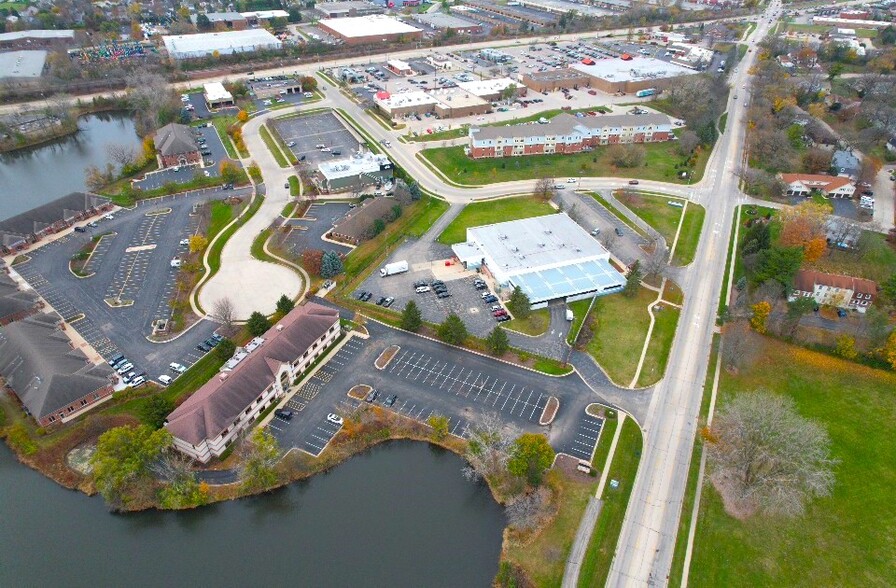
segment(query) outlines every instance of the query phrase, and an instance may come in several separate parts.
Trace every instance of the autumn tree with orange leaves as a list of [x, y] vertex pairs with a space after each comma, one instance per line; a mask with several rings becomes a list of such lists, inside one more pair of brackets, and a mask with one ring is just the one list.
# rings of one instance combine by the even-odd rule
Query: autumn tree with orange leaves
[[780, 210], [781, 229], [779, 240], [780, 245], [788, 247], [800, 246], [804, 248], [804, 259], [809, 262], [817, 261], [824, 253], [827, 247], [826, 232], [826, 225], [830, 212], [830, 206], [810, 201], [806, 201], [796, 206]]

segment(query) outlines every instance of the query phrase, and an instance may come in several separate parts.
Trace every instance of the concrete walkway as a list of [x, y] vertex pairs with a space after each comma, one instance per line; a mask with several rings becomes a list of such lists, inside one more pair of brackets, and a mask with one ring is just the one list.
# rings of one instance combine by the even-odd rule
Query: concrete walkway
[[270, 226], [290, 199], [289, 189], [284, 187], [295, 170], [291, 168], [280, 168], [260, 136], [259, 128], [267, 119], [282, 113], [274, 112], [249, 120], [244, 127], [243, 136], [252, 158], [260, 167], [267, 192], [263, 203], [256, 213], [230, 237], [222, 252], [220, 269], [202, 288], [199, 294], [199, 302], [206, 313], [212, 312], [215, 302], [223, 298], [229, 298], [233, 302], [235, 320], [246, 320], [254, 310], [267, 315], [272, 314], [276, 309], [276, 301], [284, 294], [293, 299], [303, 290], [302, 280], [296, 272], [284, 266], [259, 260], [251, 256], [251, 246], [257, 235]]

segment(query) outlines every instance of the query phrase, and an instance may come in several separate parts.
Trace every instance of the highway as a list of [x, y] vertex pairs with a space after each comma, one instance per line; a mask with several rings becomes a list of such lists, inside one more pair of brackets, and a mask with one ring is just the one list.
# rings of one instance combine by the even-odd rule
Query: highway
[[[727, 250], [735, 206], [746, 200], [738, 187], [737, 168], [743, 153], [745, 129], [744, 121], [750, 81], [748, 70], [757, 57], [754, 49], [747, 54], [732, 77], [726, 130], [718, 142], [708, 164], [704, 180], [695, 189], [693, 199], [706, 207], [706, 220], [695, 260], [686, 273], [682, 285], [686, 298], [669, 359], [666, 377], [656, 387], [644, 426], [644, 449], [607, 583], [609, 587], [667, 585], [670, 571], [696, 430], [704, 383], [715, 325], [716, 312], [723, 281]], [[779, 9], [781, 0], [773, 0], [750, 40], [753, 48], [770, 30], [770, 15]]]

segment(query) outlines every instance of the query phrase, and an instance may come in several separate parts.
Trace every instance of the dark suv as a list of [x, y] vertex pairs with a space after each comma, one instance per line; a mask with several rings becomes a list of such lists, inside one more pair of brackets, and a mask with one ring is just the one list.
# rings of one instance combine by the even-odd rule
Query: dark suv
[[275, 416], [285, 420], [290, 420], [294, 415], [293, 411], [286, 409], [275, 409]]

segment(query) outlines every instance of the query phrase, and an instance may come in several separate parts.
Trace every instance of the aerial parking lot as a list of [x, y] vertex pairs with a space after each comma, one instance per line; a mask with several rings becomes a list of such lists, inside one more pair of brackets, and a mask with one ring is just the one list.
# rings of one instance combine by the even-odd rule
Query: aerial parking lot
[[[152, 342], [148, 339], [156, 320], [169, 320], [172, 312], [170, 302], [176, 290], [177, 269], [170, 262], [187, 248], [180, 244], [198, 229], [198, 218], [194, 213], [194, 205], [234, 194], [245, 194], [245, 190], [229, 191], [208, 190], [192, 195], [166, 198], [160, 201], [146, 202], [130, 210], [122, 209], [83, 232], [72, 232], [29, 253], [30, 259], [15, 266], [15, 270], [107, 361], [118, 354], [125, 354], [138, 372], [145, 371], [149, 379], [157, 380], [161, 374], [175, 375], [168, 370], [168, 363], [176, 362], [189, 367], [205, 354], [196, 347], [215, 331], [217, 324], [204, 319], [169, 342]], [[99, 238], [99, 244], [79, 277], [69, 270], [69, 260], [95, 238]]]
[[282, 139], [297, 157], [312, 166], [338, 157], [346, 158], [358, 150], [361, 141], [348, 129], [336, 115], [331, 112], [320, 113], [275, 119], [272, 124]]
[[326, 203], [314, 202], [308, 209], [302, 218], [291, 219], [286, 223], [293, 228], [284, 239], [284, 247], [293, 253], [300, 256], [304, 250], [311, 249], [332, 250], [338, 253], [348, 253], [351, 249], [350, 247], [322, 240], [322, 237], [332, 229], [333, 225], [351, 209], [349, 204], [333, 202]]
[[182, 183], [189, 182], [198, 174], [214, 177], [220, 176], [220, 162], [228, 160], [238, 167], [242, 166], [241, 162], [229, 158], [216, 128], [211, 126], [194, 127], [193, 132], [198, 141], [204, 141], [198, 144], [203, 155], [203, 165], [190, 165], [171, 167], [149, 173], [141, 180], [134, 181], [134, 186], [143, 190], [152, 190], [163, 186], [169, 183]]

